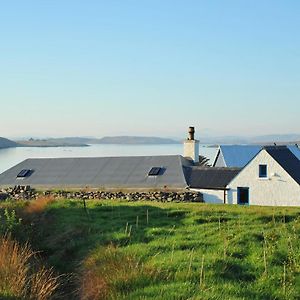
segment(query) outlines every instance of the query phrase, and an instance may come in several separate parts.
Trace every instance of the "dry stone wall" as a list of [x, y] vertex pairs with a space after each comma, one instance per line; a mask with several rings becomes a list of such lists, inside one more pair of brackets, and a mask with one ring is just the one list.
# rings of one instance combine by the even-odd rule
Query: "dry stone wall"
[[57, 191], [51, 190], [40, 192], [33, 189], [29, 186], [16, 186], [13, 188], [3, 189], [0, 193], [0, 200], [11, 199], [20, 200], [33, 199], [38, 197], [42, 195], [47, 196], [52, 196], [55, 198], [80, 199], [86, 199], [84, 200], [94, 199], [111, 200], [118, 199], [130, 201], [139, 201], [146, 200], [150, 201], [171, 202], [203, 202], [203, 195], [198, 192], [183, 191], [179, 192], [165, 191], [141, 191], [135, 192], [113, 191], [103, 191], [99, 190], [87, 191], [71, 191], [63, 190]]

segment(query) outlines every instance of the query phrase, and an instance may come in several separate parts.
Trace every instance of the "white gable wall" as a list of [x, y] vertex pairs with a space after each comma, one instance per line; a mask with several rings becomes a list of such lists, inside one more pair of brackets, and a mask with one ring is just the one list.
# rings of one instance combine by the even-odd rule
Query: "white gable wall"
[[[249, 204], [252, 205], [281, 206], [300, 206], [300, 186], [265, 150], [262, 150], [228, 185], [229, 189], [227, 199], [227, 203], [232, 204], [237, 204], [237, 187], [249, 187]], [[259, 164], [267, 164], [267, 178], [259, 178]]]
[[219, 204], [224, 204], [224, 190], [205, 189], [191, 189], [191, 191], [194, 191], [199, 192], [203, 194], [203, 199], [204, 203]]

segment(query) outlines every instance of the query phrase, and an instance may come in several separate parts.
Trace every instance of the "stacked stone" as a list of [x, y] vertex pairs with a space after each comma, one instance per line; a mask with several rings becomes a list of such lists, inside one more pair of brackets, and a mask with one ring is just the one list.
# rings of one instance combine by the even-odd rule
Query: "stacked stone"
[[200, 192], [180, 191], [176, 192], [172, 191], [139, 191], [134, 192], [124, 191], [103, 191], [99, 190], [87, 191], [86, 190], [76, 191], [59, 190], [59, 191], [50, 190], [39, 193], [35, 190], [30, 188], [30, 186], [16, 186], [16, 187], [3, 190], [0, 194], [0, 200], [4, 200], [8, 198], [17, 200], [24, 199], [33, 199], [38, 197], [38, 195], [51, 196], [55, 198], [78, 199], [83, 199], [87, 200], [92, 199], [104, 199], [111, 200], [118, 199], [130, 201], [141, 201], [146, 200], [150, 201], [171, 202], [203, 202], [203, 196]]
[[95, 191], [79, 191], [73, 192], [63, 190], [55, 192], [49, 191], [44, 192], [44, 195], [51, 195], [56, 198], [79, 199], [105, 199], [109, 200], [118, 199], [131, 201], [135, 201], [148, 200], [152, 201], [173, 202], [173, 201], [180, 202], [203, 202], [203, 195], [198, 192], [178, 192], [164, 191], [142, 192], [127, 192], [117, 191], [119, 192], [111, 191], [103, 191], [99, 190]]
[[0, 193], [0, 200], [12, 199], [17, 200], [28, 200], [36, 198], [39, 194], [33, 189], [29, 186], [21, 186], [19, 185], [12, 188], [2, 189]]

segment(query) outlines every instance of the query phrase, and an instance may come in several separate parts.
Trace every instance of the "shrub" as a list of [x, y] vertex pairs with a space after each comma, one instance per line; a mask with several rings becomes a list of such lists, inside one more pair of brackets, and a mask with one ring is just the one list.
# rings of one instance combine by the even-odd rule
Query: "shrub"
[[0, 215], [0, 232], [1, 234], [5, 234], [7, 232], [12, 233], [16, 233], [20, 227], [22, 219], [17, 217], [16, 214], [15, 210], [8, 211], [7, 207], [4, 211], [3, 221]]

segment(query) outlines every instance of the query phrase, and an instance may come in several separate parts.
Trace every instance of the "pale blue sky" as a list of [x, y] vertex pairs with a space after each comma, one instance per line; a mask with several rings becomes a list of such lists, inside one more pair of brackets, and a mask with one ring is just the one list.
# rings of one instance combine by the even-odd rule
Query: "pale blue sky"
[[84, 1], [68, 0], [0, 1], [0, 99], [1, 103], [0, 136], [75, 136], [132, 135], [183, 136], [188, 125], [195, 125], [199, 134], [203, 133], [215, 135], [249, 135], [279, 133], [300, 133], [300, 0], [254, 0], [185, 1], [165, 0], [134, 0]]

